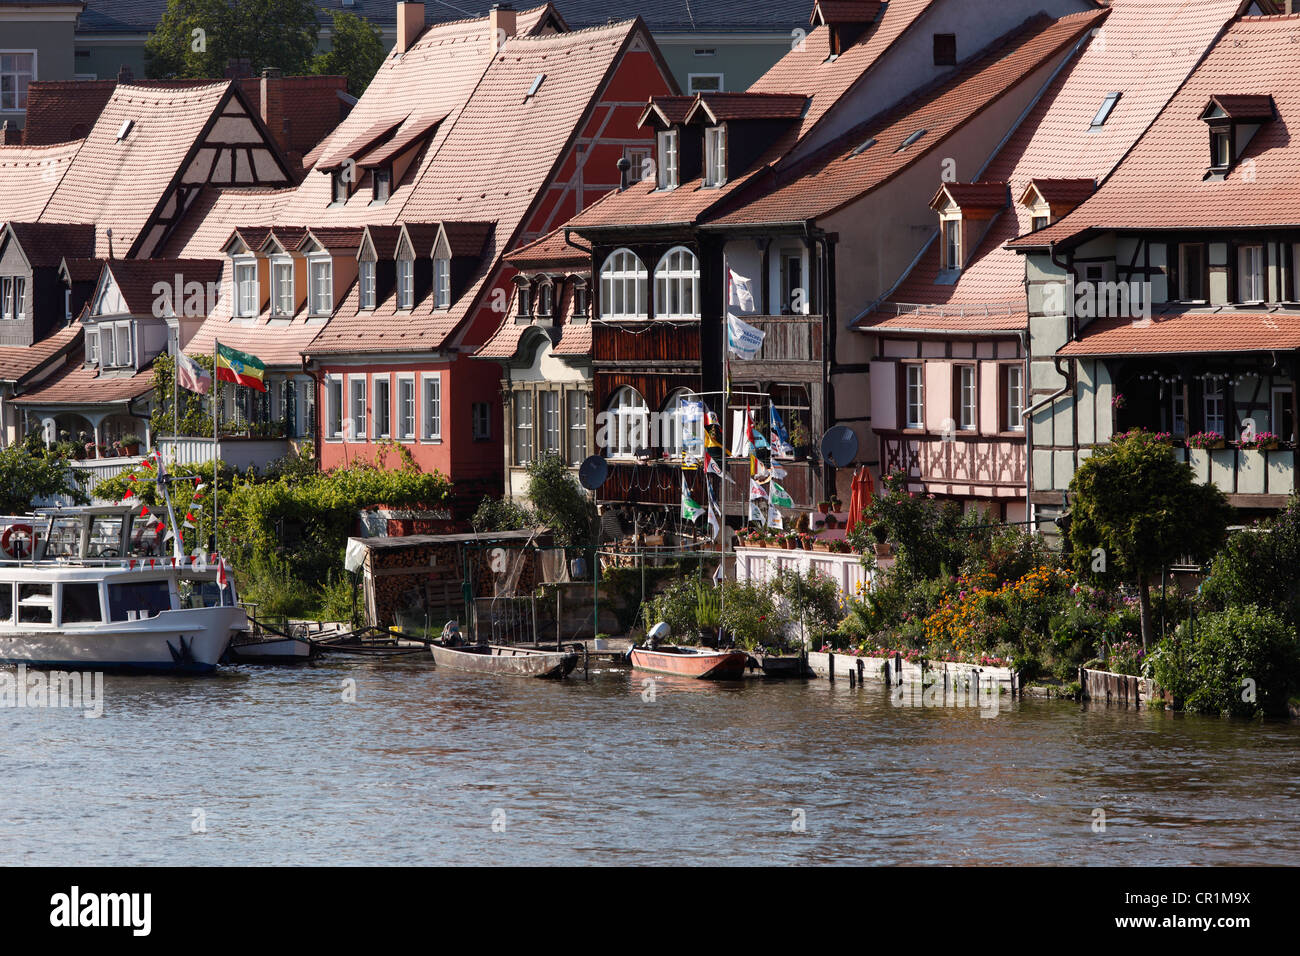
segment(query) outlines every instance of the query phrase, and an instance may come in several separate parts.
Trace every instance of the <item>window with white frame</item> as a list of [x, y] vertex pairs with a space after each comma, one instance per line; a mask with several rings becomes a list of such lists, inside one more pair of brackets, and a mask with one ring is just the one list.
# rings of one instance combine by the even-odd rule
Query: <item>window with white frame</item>
[[110, 368], [116, 366], [113, 329], [111, 325], [99, 327], [97, 336], [99, 341], [100, 364], [101, 368]]
[[958, 414], [957, 419], [959, 428], [963, 430], [974, 430], [977, 426], [977, 406], [976, 367], [972, 365], [959, 365], [958, 370]]
[[119, 366], [128, 366], [132, 364], [132, 332], [130, 323], [117, 323], [114, 328], [115, 346], [116, 359]]
[[87, 365], [96, 366], [99, 364], [99, 335], [97, 329], [91, 328], [86, 331], [85, 335], [86, 347], [85, 357]]
[[523, 465], [533, 461], [533, 393], [529, 391], [518, 391], [513, 394], [514, 460], [515, 465]]
[[396, 265], [396, 277], [397, 307], [404, 310], [411, 309], [414, 304], [414, 276], [413, 271], [414, 263], [413, 259], [405, 258], [398, 258]]
[[433, 441], [442, 439], [441, 422], [441, 377], [439, 373], [423, 375], [422, 384], [423, 397], [422, 395], [423, 427], [422, 438], [427, 441]]
[[559, 454], [562, 450], [562, 437], [560, 392], [553, 390], [541, 390], [537, 392], [541, 434], [541, 451], [546, 454]]
[[905, 426], [910, 429], [924, 428], [924, 367], [920, 364], [906, 364], [905, 369], [905, 407], [906, 413]]
[[655, 296], [654, 309], [657, 316], [667, 318], [700, 318], [698, 294], [699, 268], [697, 257], [691, 250], [680, 246], [669, 250], [660, 260], [655, 269]]
[[397, 381], [397, 439], [403, 441], [410, 441], [415, 438], [416, 424], [416, 405], [415, 382], [413, 375], [399, 375]]
[[310, 288], [310, 314], [314, 316], [328, 316], [332, 312], [333, 302], [332, 271], [332, 260], [328, 258], [311, 260], [309, 266]]
[[1238, 249], [1238, 285], [1239, 301], [1243, 303], [1263, 302], [1265, 298], [1264, 249], [1263, 245], [1244, 245]]
[[349, 377], [349, 417], [348, 421], [351, 441], [365, 441], [367, 430], [367, 383], [365, 377]]
[[1024, 368], [1018, 364], [1004, 366], [1004, 428], [1008, 431], [1024, 431], [1023, 417], [1024, 409]]
[[608, 407], [610, 421], [607, 430], [607, 454], [614, 457], [632, 457], [642, 450], [648, 449], [650, 444], [648, 407], [644, 399], [637, 390], [629, 386], [622, 386], [615, 393]]
[[450, 260], [445, 257], [434, 258], [434, 307], [440, 309], [447, 309], [451, 306], [450, 285]]
[[26, 109], [29, 84], [36, 79], [36, 56], [34, 52], [0, 51], [0, 110], [13, 111]]
[[1215, 432], [1226, 437], [1226, 406], [1225, 395], [1221, 381], [1213, 380], [1206, 383], [1203, 394], [1203, 407], [1205, 426], [1206, 431]]
[[473, 402], [471, 406], [472, 430], [472, 437], [474, 441], [487, 441], [491, 439], [491, 402]]
[[689, 389], [683, 388], [671, 392], [662, 409], [659, 442], [665, 455], [671, 458], [682, 458], [689, 443], [688, 438], [702, 440], [702, 435], [697, 434], [687, 435], [687, 428], [696, 429], [694, 423], [688, 422], [686, 404], [697, 400], [695, 393]]
[[278, 317], [291, 317], [294, 312], [294, 273], [292, 260], [278, 259], [272, 262], [273, 314]]
[[949, 218], [942, 221], [943, 247], [943, 261], [942, 265], [944, 269], [960, 269], [962, 265], [961, 238], [961, 218]]
[[671, 189], [678, 186], [680, 173], [679, 164], [679, 131], [675, 128], [657, 133], [659, 155], [658, 186], [662, 189]]
[[690, 73], [688, 77], [688, 93], [693, 94], [701, 92], [721, 92], [724, 88], [724, 74], [718, 73]]
[[373, 437], [377, 439], [385, 439], [391, 437], [391, 383], [388, 375], [374, 376], [373, 385]]
[[0, 319], [11, 320], [16, 318], [13, 293], [15, 278], [10, 276], [2, 276], [0, 280]]
[[363, 260], [359, 262], [359, 305], [362, 310], [373, 310], [376, 306], [376, 262]]
[[255, 261], [238, 261], [235, 265], [235, 293], [236, 315], [240, 317], [252, 317], [258, 314], [258, 299], [257, 266]]
[[1186, 405], [1182, 389], [1175, 387], [1170, 394], [1169, 419], [1169, 430], [1172, 434], [1182, 436], [1186, 434]]
[[609, 255], [601, 268], [601, 316], [613, 318], [645, 318], [647, 314], [647, 271], [644, 264], [636, 254], [627, 249], [619, 249]]
[[567, 433], [567, 455], [569, 465], [577, 466], [587, 457], [587, 393], [577, 390], [568, 390], [565, 397]]
[[629, 146], [624, 148], [624, 158], [628, 159], [629, 167], [627, 175], [628, 184], [652, 179], [654, 167], [651, 146], [639, 147]]
[[343, 424], [343, 383], [340, 376], [328, 376], [325, 381], [325, 402], [326, 406], [325, 427], [325, 439], [337, 441], [342, 438]]
[[704, 138], [705, 152], [705, 167], [704, 186], [721, 186], [727, 181], [726, 126], [707, 127]]

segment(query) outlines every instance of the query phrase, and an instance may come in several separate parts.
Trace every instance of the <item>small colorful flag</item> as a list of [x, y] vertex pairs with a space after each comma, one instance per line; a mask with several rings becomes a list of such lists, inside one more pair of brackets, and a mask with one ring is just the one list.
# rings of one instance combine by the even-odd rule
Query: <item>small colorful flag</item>
[[183, 353], [176, 355], [176, 376], [177, 384], [181, 387], [199, 394], [208, 394], [212, 385], [212, 375], [193, 359]]
[[769, 501], [768, 516], [768, 524], [772, 527], [783, 530], [783, 517], [779, 509], [775, 500]]
[[750, 494], [749, 496], [751, 500], [764, 499], [768, 498], [767, 491], [758, 482], [751, 478], [750, 483]]
[[699, 504], [690, 493], [683, 474], [682, 479], [682, 488], [681, 517], [683, 521], [695, 522], [703, 511]]
[[264, 379], [266, 365], [259, 359], [251, 354], [233, 349], [218, 343], [216, 349], [216, 380], [252, 388], [266, 393], [267, 389]]
[[794, 503], [792, 498], [789, 494], [776, 480], [771, 481], [771, 502], [773, 506], [779, 506], [789, 508], [794, 508]]
[[217, 582], [220, 588], [224, 589], [227, 583], [226, 566], [223, 558], [218, 558], [218, 565]]

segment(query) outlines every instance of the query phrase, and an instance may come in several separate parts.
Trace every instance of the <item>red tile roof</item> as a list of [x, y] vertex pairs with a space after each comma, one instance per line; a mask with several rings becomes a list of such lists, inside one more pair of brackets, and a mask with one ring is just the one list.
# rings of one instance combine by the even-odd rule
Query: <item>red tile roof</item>
[[[1060, 73], [982, 173], [983, 178], [1010, 183], [1012, 197], [1021, 197], [1031, 180], [1103, 180], [1166, 104], [1216, 36], [1235, 14], [1240, 0], [1206, 0], [1191, 7], [1183, 0], [1113, 0], [1104, 27], [1105, 43], [1093, 39]], [[1005, 247], [1006, 242], [1031, 230], [1031, 211], [1018, 203], [998, 215], [956, 281], [940, 282], [940, 245], [933, 241], [875, 314], [860, 316], [860, 328], [894, 322], [899, 310], [908, 311], [917, 304], [942, 306], [947, 314], [960, 317], [964, 312], [1006, 315], [1008, 303], [1017, 304], [1020, 316], [1009, 315], [1005, 327], [1024, 328], [1024, 261]], [[1124, 93], [1103, 126], [1092, 128], [1091, 121], [1103, 99], [1113, 90]]]
[[155, 315], [155, 284], [161, 282], [173, 289], [178, 276], [183, 286], [191, 282], [207, 283], [219, 281], [225, 260], [217, 259], [111, 259], [104, 262], [104, 267], [112, 278], [121, 294], [130, 314], [140, 316]]
[[736, 92], [732, 93], [698, 93], [696, 102], [687, 113], [686, 122], [690, 121], [702, 113], [710, 122], [759, 119], [797, 119], [807, 106], [808, 98], [802, 94]]
[[452, 256], [478, 256], [482, 254], [485, 244], [495, 227], [495, 222], [445, 222], [441, 224], [446, 235]]
[[[1233, 23], [1110, 178], [1090, 198], [1063, 219], [1029, 237], [1011, 243], [1013, 248], [1027, 248], [1071, 240], [1093, 230], [1142, 229], [1258, 228], [1300, 224], [1300, 192], [1294, 188], [1300, 171], [1300, 147], [1291, 133], [1300, 121], [1300, 46], [1293, 42], [1300, 27], [1300, 17], [1248, 17]], [[1206, 126], [1198, 117], [1210, 97], [1240, 93], [1254, 95], [1262, 88], [1271, 90], [1279, 119], [1262, 124], [1234, 168], [1222, 181], [1205, 177], [1211, 161]]]
[[15, 382], [29, 375], [76, 342], [81, 331], [79, 323], [65, 327], [29, 346], [16, 346], [0, 347], [0, 381]]
[[666, 125], [677, 124], [684, 122], [691, 109], [697, 101], [698, 95], [664, 95], [651, 98], [638, 121], [638, 125], [644, 125], [654, 113], [660, 122]]
[[92, 282], [97, 280], [102, 270], [105, 260], [96, 258], [85, 258], [69, 257], [62, 260], [61, 265], [71, 282]]
[[995, 210], [1005, 208], [1009, 203], [1007, 183], [1001, 182], [988, 182], [966, 183], [954, 182], [941, 185], [930, 205], [937, 208], [941, 196], [947, 196], [960, 210]]
[[81, 147], [83, 140], [47, 146], [0, 146], [0, 221], [38, 221]]
[[88, 134], [111, 97], [118, 82], [114, 79], [87, 81], [36, 81], [29, 84], [23, 139], [24, 145], [49, 145], [83, 138]]
[[569, 270], [591, 272], [591, 251], [566, 240], [566, 227], [559, 227], [551, 232], [506, 254], [505, 261], [521, 271], [536, 268], [544, 269], [575, 266], [580, 268]]
[[1274, 115], [1274, 104], [1271, 96], [1267, 94], [1217, 94], [1210, 97], [1210, 105], [1217, 105], [1227, 117], [1237, 120], [1250, 120], [1271, 119]]
[[[1072, 15], [1055, 20], [1040, 15], [1031, 19], [1014, 36], [994, 42], [987, 54], [972, 61], [948, 80], [911, 98], [882, 116], [847, 133], [809, 157], [763, 182], [764, 194], [741, 193], [734, 197], [735, 210], [715, 217], [716, 222], [729, 224], [800, 221], [827, 215], [890, 180], [895, 174], [939, 150], [945, 138], [1053, 59], [1106, 16], [1105, 10]], [[999, 205], [1006, 206], [1006, 187], [1002, 184], [953, 184], [957, 193], [980, 203], [990, 203], [1000, 191]], [[924, 134], [904, 146], [920, 130]]]
[[85, 257], [93, 255], [95, 243], [94, 227], [86, 224], [68, 224], [12, 222], [8, 224], [29, 264], [35, 268], [58, 268], [64, 256]]
[[[205, 186], [199, 193], [160, 254], [166, 257], [212, 258], [219, 257], [234, 227], [274, 226], [277, 235], [289, 228], [276, 225], [283, 220], [282, 209], [293, 193], [293, 189], [239, 188], [222, 188]], [[293, 249], [301, 237], [302, 230], [297, 230], [287, 248]]]
[[1024, 192], [1026, 196], [1031, 185], [1049, 205], [1074, 206], [1088, 198], [1095, 191], [1096, 183], [1093, 178], [1045, 178], [1039, 177], [1031, 180]]
[[10, 401], [16, 405], [33, 406], [65, 405], [78, 406], [128, 402], [145, 394], [153, 388], [153, 373], [151, 365], [131, 375], [117, 373], [99, 374], [97, 367], [84, 365], [84, 351], [78, 348], [69, 355], [65, 367]]
[[1058, 351], [1060, 355], [1080, 357], [1134, 354], [1189, 354], [1290, 350], [1300, 349], [1300, 312], [1240, 310], [1193, 310], [1153, 316], [1150, 320], [1114, 319], [1098, 319], [1087, 325], [1077, 340], [1069, 342]]
[[821, 13], [823, 21], [827, 23], [871, 23], [877, 18], [884, 3], [880, 0], [815, 0], [813, 11], [809, 22], [818, 22], [816, 14]]

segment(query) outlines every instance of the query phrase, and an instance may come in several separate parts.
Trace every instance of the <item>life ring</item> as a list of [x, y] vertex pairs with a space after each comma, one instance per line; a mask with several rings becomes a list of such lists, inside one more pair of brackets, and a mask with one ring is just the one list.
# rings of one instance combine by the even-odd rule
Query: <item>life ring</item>
[[16, 554], [11, 544], [11, 540], [16, 531], [27, 538], [26, 550], [30, 553], [34, 540], [34, 531], [32, 526], [28, 524], [15, 524], [8, 527], [0, 538], [0, 547], [10, 558], [21, 559], [26, 555]]

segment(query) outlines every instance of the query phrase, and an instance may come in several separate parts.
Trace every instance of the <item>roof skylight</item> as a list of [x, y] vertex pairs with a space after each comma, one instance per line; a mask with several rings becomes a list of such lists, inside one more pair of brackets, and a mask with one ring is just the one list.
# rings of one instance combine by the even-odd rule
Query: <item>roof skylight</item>
[[901, 151], [912, 145], [927, 133], [927, 129], [918, 129], [908, 135], [896, 151]]
[[1093, 118], [1090, 124], [1091, 128], [1097, 128], [1105, 124], [1122, 93], [1120, 92], [1110, 92], [1106, 96]]

